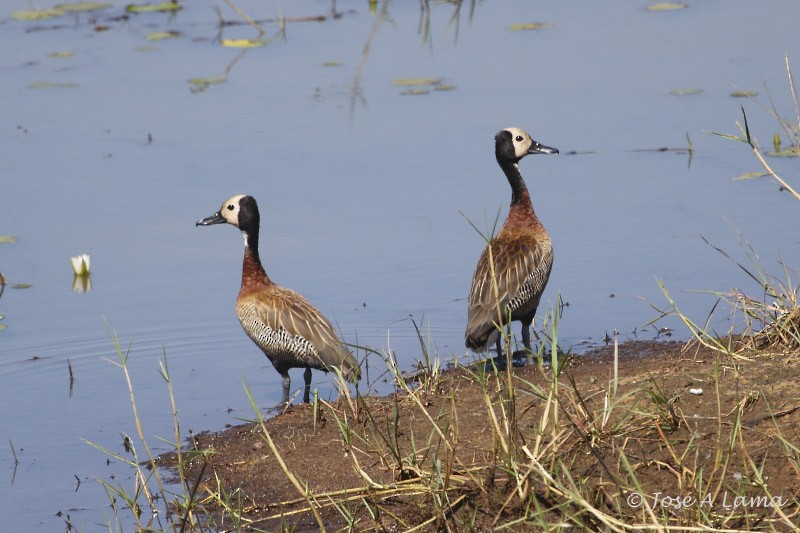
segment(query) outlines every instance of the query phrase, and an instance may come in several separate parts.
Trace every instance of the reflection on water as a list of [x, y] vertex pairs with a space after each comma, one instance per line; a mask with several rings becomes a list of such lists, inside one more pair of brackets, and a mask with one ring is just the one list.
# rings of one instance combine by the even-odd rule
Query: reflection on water
[[75, 274], [73, 278], [72, 291], [76, 293], [80, 293], [91, 292], [92, 288], [91, 282], [91, 278], [90, 274], [86, 273], [84, 274]]
[[[784, 94], [783, 53], [796, 48], [796, 3], [786, 0], [757, 11], [742, 0], [656, 13], [634, 3], [426, 2], [235, 2], [256, 26], [225, 6], [193, 1], [177, 14], [122, 15], [124, 2], [96, 16], [83, 14], [28, 23], [8, 19], [11, 12], [31, 8], [27, 0], [10, 0], [0, 6], [0, 87], [3, 97], [0, 233], [18, 236], [17, 242], [0, 242], [0, 269], [10, 285], [0, 285], [0, 417], [16, 453], [1, 453], [0, 508], [11, 530], [63, 528], [63, 513], [84, 530], [107, 520], [108, 498], [96, 479], [130, 481], [128, 469], [85, 445], [84, 438], [122, 453], [120, 432], [132, 432], [131, 406], [106, 324], [121, 336], [146, 435], [169, 436], [171, 408], [157, 362], [167, 354], [184, 430], [217, 429], [253, 415], [241, 386], [244, 375], [261, 406], [274, 405], [280, 391], [279, 377], [243, 333], [233, 311], [241, 268], [241, 245], [223, 233], [198, 235], [193, 222], [221, 197], [252, 193], [262, 207], [261, 253], [266, 269], [277, 283], [296, 289], [331, 319], [345, 340], [397, 358], [409, 370], [422, 355], [416, 324], [427, 348], [443, 360], [466, 357], [463, 341], [469, 280], [484, 243], [465, 218], [483, 232], [504, 216], [511, 194], [493, 155], [493, 135], [503, 127], [518, 126], [564, 150], [556, 159], [523, 161], [522, 168], [537, 213], [553, 239], [556, 260], [536, 325], [561, 296], [559, 338], [564, 348], [599, 342], [619, 330], [621, 339], [658, 337], [665, 326], [684, 339], [686, 331], [671, 319], [646, 326], [666, 304], [656, 281], [662, 281], [689, 315], [705, 317], [716, 297], [687, 291], [759, 290], [701, 240], [699, 234], [736, 257], [741, 249], [731, 225], [740, 230], [768, 264], [799, 265], [795, 201], [767, 181], [730, 179], [759, 168], [747, 149], [706, 132], [732, 132], [745, 104], [751, 133], [766, 142], [776, 132], [775, 120], [750, 102], [728, 96], [734, 88]], [[455, 89], [405, 95], [393, 80], [432, 77]], [[92, 251], [93, 273], [72, 278], [63, 260], [81, 250]], [[380, 357], [369, 355], [369, 391], [386, 391]], [[221, 39], [264, 39], [263, 48], [237, 49], [219, 45]], [[313, 385], [325, 399], [336, 396], [331, 380], [322, 376]], [[793, 175], [795, 160], [771, 160], [779, 174]], [[170, 40], [147, 40], [154, 31], [178, 32]], [[702, 89], [701, 94], [670, 95], [681, 86]], [[780, 113], [792, 112], [788, 99], [774, 98]], [[512, 31], [534, 23], [547, 24], [544, 30]], [[714, 326], [725, 332], [731, 322], [720, 316]]]

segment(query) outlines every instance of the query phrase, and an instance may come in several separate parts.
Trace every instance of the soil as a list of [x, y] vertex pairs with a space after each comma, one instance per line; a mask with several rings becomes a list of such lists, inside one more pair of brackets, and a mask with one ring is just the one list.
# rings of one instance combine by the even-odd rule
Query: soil
[[[280, 465], [259, 424], [248, 424], [193, 436], [194, 448], [214, 452], [188, 461], [185, 470], [191, 488], [196, 485], [201, 496], [226, 494], [244, 518], [240, 529], [317, 531], [320, 520], [329, 529], [405, 531], [419, 525], [419, 530], [488, 531], [505, 524], [511, 530], [536, 530], [567, 523], [585, 530], [609, 529], [607, 520], [587, 511], [588, 505], [626, 525], [660, 523], [675, 526], [702, 525], [741, 530], [790, 530], [800, 519], [800, 365], [797, 355], [757, 353], [741, 360], [706, 349], [669, 342], [629, 342], [619, 347], [619, 381], [611, 414], [604, 420], [607, 390], [612, 387], [613, 353], [610, 345], [569, 360], [558, 379], [559, 410], [546, 397], [553, 381], [551, 370], [533, 366], [513, 369], [517, 428], [503, 426], [507, 372], [489, 373], [482, 385], [474, 370], [457, 369], [421, 382], [413, 396], [404, 390], [388, 397], [367, 397], [353, 404], [342, 398], [315, 411], [312, 405], [297, 405], [264, 422], [276, 449], [302, 490], [292, 483]], [[212, 496], [205, 507], [220, 528], [232, 527], [230, 512]], [[315, 499], [319, 518], [309, 512], [309, 493]], [[514, 478], [510, 457], [525, 475]], [[567, 488], [574, 487], [587, 501], [577, 501]], [[553, 420], [542, 432], [541, 420]]]

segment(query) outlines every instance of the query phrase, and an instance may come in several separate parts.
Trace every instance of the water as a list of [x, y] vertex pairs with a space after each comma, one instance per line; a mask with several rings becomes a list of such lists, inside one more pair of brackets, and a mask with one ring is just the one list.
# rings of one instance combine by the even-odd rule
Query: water
[[[509, 189], [493, 158], [493, 134], [514, 124], [562, 151], [560, 156], [527, 158], [521, 165], [537, 210], [555, 242], [556, 263], [544, 300], [551, 306], [559, 295], [568, 303], [558, 331], [565, 346], [596, 342], [615, 328], [628, 338], [655, 338], [654, 329], [641, 327], [658, 314], [648, 305], [667, 306], [655, 279], [662, 279], [687, 313], [702, 320], [714, 299], [689, 290], [754, 289], [738, 268], [702, 243], [700, 233], [742, 260], [734, 228], [740, 229], [774, 272], [779, 258], [798, 266], [797, 202], [767, 181], [733, 182], [730, 178], [759, 168], [746, 146], [709, 135], [710, 130], [734, 133], [744, 103], [752, 132], [766, 146], [777, 129], [773, 118], [752, 103], [728, 96], [735, 89], [770, 91], [781, 114], [791, 113], [782, 55], [796, 62], [798, 4], [788, 0], [762, 7], [738, 0], [722, 5], [692, 2], [688, 9], [660, 14], [644, 11], [647, 2], [489, 2], [463, 7], [456, 28], [451, 5], [431, 5], [429, 36], [420, 35], [420, 6], [414, 2], [390, 2], [387, 20], [377, 25], [365, 2], [339, 2], [334, 20], [329, 2], [238, 2], [251, 17], [327, 15], [326, 22], [287, 23], [285, 40], [267, 23], [268, 46], [244, 53], [219, 46], [214, 2], [193, 2], [177, 15], [141, 15], [124, 22], [104, 20], [123, 11], [121, 1], [99, 18], [111, 28], [98, 33], [84, 16], [29, 24], [8, 19], [11, 12], [31, 7], [26, 0], [11, 0], [0, 7], [0, 176], [0, 234], [18, 236], [19, 242], [0, 245], [0, 270], [11, 283], [32, 283], [32, 289], [6, 289], [0, 300], [5, 330], [0, 332], [0, 419], [11, 444], [0, 448], [0, 514], [9, 530], [64, 529], [66, 514], [81, 530], [95, 530], [113, 517], [98, 478], [133, 488], [130, 470], [85, 443], [88, 439], [122, 454], [122, 435], [136, 432], [126, 384], [107, 327], [113, 328], [125, 349], [145, 434], [159, 451], [168, 448], [153, 437], [171, 435], [169, 396], [157, 368], [166, 352], [184, 432], [218, 429], [253, 415], [243, 390], [244, 376], [263, 408], [278, 400], [281, 380], [241, 331], [233, 311], [242, 253], [240, 235], [231, 227], [194, 228], [195, 220], [213, 213], [228, 196], [245, 192], [258, 198], [262, 213], [262, 255], [273, 280], [302, 292], [337, 324], [346, 340], [395, 352], [406, 369], [421, 355], [412, 317], [444, 357], [464, 354], [465, 296], [483, 242], [463, 217], [486, 229], [508, 207]], [[439, 77], [456, 89], [403, 97], [392, 79]], [[75, 294], [68, 257], [85, 252], [92, 254], [92, 292]], [[228, 68], [227, 82], [193, 94], [188, 78], [222, 76]], [[546, 21], [555, 27], [533, 32], [509, 32], [510, 23]], [[182, 38], [150, 44], [144, 36], [164, 28], [183, 32]], [[798, 174], [795, 160], [769, 160], [784, 178]], [[225, 28], [225, 38], [256, 38], [252, 27]], [[662, 147], [685, 148], [689, 134], [695, 154], [650, 151]], [[334, 396], [329, 377], [314, 378], [323, 397]], [[41, 82], [78, 84], [72, 88], [29, 88]], [[674, 96], [671, 89], [701, 88], [701, 95]], [[27, 28], [55, 24], [64, 28], [31, 32]], [[72, 58], [54, 59], [48, 53], [74, 51]], [[237, 15], [221, 3], [226, 20]], [[68, 359], [76, 378], [70, 390]]]

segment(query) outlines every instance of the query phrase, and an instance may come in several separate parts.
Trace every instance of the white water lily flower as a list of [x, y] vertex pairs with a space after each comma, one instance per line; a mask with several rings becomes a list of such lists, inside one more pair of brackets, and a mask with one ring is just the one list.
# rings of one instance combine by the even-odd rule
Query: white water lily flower
[[88, 275], [90, 272], [90, 258], [89, 254], [80, 254], [82, 255], [75, 256], [71, 258], [71, 263], [73, 270], [76, 275]]

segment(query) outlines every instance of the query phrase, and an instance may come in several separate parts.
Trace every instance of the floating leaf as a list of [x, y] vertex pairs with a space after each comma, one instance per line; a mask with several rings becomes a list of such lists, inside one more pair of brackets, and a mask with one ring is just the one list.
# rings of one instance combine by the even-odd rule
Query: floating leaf
[[176, 31], [158, 31], [156, 32], [152, 32], [146, 35], [145, 39], [149, 41], [159, 41], [181, 37], [183, 33]]
[[238, 48], [250, 48], [261, 47], [265, 45], [265, 41], [257, 39], [253, 40], [249, 39], [222, 39], [221, 43], [223, 47]]
[[431, 92], [427, 89], [408, 89], [400, 92], [401, 95], [421, 95], [428, 94]]
[[53, 88], [62, 89], [70, 89], [77, 88], [79, 84], [72, 82], [37, 82], [29, 85], [27, 89], [49, 89]]
[[703, 89], [693, 88], [681, 88], [679, 89], [674, 89], [670, 91], [670, 94], [675, 95], [683, 96], [684, 95], [695, 95], [703, 93]]
[[190, 91], [193, 93], [199, 93], [207, 90], [210, 86], [223, 83], [226, 81], [225, 77], [210, 77], [206, 78], [193, 78], [186, 81], [192, 85]]
[[19, 11], [12, 13], [10, 17], [15, 20], [26, 21], [38, 21], [58, 17], [64, 15], [64, 11], [62, 10], [53, 8], [53, 9]]
[[532, 23], [522, 23], [512, 24], [509, 28], [513, 31], [531, 31], [543, 29], [552, 28], [554, 25], [550, 23], [530, 22]]
[[8, 328], [7, 324], [0, 324], [0, 331], [2, 331]]
[[683, 3], [675, 3], [665, 2], [663, 3], [659, 3], [648, 6], [646, 9], [650, 11], [664, 11], [680, 9], [687, 8], [689, 4]]
[[10, 288], [17, 289], [25, 289], [30, 288], [34, 285], [27, 283], [18, 283], [10, 286], [12, 287]]
[[334, 61], [327, 61], [323, 63], [322, 62], [322, 66], [327, 67], [337, 67], [342, 65], [341, 61], [332, 60]]
[[59, 52], [54, 52], [47, 54], [47, 57], [59, 59], [72, 57], [74, 56], [74, 52], [70, 51], [57, 51]]
[[17, 241], [17, 237], [8, 235], [0, 235], [0, 243], [14, 243]]
[[800, 148], [794, 147], [789, 147], [791, 148], [786, 148], [767, 153], [766, 155], [772, 157], [800, 157]]
[[181, 10], [182, 6], [176, 2], [162, 2], [164, 3], [152, 4], [130, 4], [126, 6], [125, 11], [132, 13], [141, 13], [164, 12], [169, 12]]
[[442, 84], [438, 85], [435, 85], [434, 88], [435, 91], [449, 91], [453, 90], [457, 87], [456, 86], [451, 84]]
[[0, 314], [0, 320], [3, 320], [5, 317], [5, 315], [1, 313]]
[[59, 4], [53, 7], [57, 9], [67, 12], [81, 12], [103, 10], [112, 7], [112, 4], [106, 3], [92, 2], [80, 1], [71, 3]]
[[760, 178], [771, 175], [767, 172], [761, 171], [757, 171], [753, 172], [748, 172], [733, 178], [733, 179], [738, 181], [745, 180]]
[[437, 78], [426, 78], [423, 77], [419, 78], [401, 78], [393, 80], [392, 83], [397, 86], [432, 86], [440, 84], [441, 80]]
[[758, 92], [752, 91], [736, 91], [731, 93], [730, 92], [730, 96], [739, 98], [746, 97], [754, 97], [758, 95]]
[[193, 78], [186, 81], [189, 83], [195, 85], [212, 85], [224, 83], [227, 79], [224, 77], [208, 77], [206, 78]]

